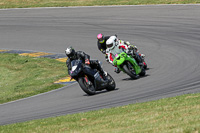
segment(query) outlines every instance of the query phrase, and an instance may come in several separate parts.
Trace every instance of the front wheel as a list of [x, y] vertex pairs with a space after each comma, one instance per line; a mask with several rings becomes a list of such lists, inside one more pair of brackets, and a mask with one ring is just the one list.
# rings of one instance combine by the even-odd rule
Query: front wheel
[[146, 72], [145, 68], [142, 68], [142, 70], [140, 74], [138, 75], [142, 76], [145, 76]]
[[85, 77], [82, 77], [78, 79], [78, 82], [82, 90], [89, 95], [93, 95], [96, 94], [96, 91], [92, 82], [87, 79], [89, 78]]
[[139, 77], [136, 73], [133, 67], [129, 61], [128, 63], [123, 65], [123, 68], [124, 70], [131, 78], [136, 79]]
[[107, 72], [107, 79], [111, 82], [109, 82], [107, 87], [106, 88], [107, 91], [110, 91], [115, 90], [116, 85], [114, 80]]

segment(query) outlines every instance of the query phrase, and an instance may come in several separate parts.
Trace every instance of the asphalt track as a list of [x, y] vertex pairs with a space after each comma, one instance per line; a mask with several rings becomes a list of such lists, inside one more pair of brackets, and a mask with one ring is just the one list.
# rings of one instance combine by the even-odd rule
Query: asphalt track
[[[0, 49], [30, 50], [63, 54], [67, 46], [71, 45], [77, 50], [82, 50], [91, 55], [92, 59], [98, 59], [102, 61], [105, 69], [113, 76], [117, 84], [117, 90], [110, 92], [106, 92], [100, 93], [94, 96], [88, 96], [81, 90], [78, 84], [73, 84], [51, 92], [35, 96], [29, 98], [0, 105], [0, 125], [26, 121], [31, 120], [68, 114], [117, 106], [169, 97], [190, 93], [200, 92], [200, 5], [160, 5], [158, 6], [143, 6], [99, 7], [57, 8], [31, 9], [22, 9], [0, 10]], [[117, 34], [119, 38], [133, 42], [137, 45], [141, 53], [146, 54], [146, 59], [149, 69], [146, 76], [137, 80], [132, 80], [125, 74], [115, 74], [111, 65], [106, 62], [101, 52], [97, 50], [96, 41], [96, 35], [101, 32], [107, 35]]]

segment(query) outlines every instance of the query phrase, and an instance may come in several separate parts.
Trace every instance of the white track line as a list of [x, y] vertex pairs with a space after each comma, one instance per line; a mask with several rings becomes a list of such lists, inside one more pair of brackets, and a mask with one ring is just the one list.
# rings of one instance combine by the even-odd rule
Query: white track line
[[53, 90], [46, 92], [35, 95], [25, 98], [20, 99], [13, 101], [1, 104], [0, 105], [1, 106], [8, 104], [14, 103], [20, 101], [24, 100], [35, 97], [42, 95], [43, 95], [53, 92], [57, 91], [68, 88], [69, 87], [77, 83], [78, 82], [73, 82], [75, 83], [72, 83], [66, 86]]

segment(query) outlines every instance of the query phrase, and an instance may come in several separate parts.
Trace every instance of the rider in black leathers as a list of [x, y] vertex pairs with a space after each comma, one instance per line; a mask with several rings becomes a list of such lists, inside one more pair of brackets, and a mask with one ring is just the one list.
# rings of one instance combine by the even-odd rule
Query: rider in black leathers
[[104, 54], [106, 54], [106, 47], [107, 49], [106, 45], [106, 41], [111, 37], [109, 36], [104, 36], [104, 35], [100, 33], [100, 34], [97, 35], [97, 45], [99, 50]]
[[101, 76], [102, 75], [104, 79], [105, 80], [101, 79], [103, 78], [95, 77], [96, 72], [95, 71], [91, 71], [91, 69], [87, 67], [84, 67], [83, 71], [88, 74], [89, 74], [95, 78], [99, 78], [96, 80], [101, 80], [101, 82], [107, 83], [108, 81], [106, 77], [106, 75], [101, 66], [98, 60], [90, 60], [90, 56], [82, 51], [79, 51], [75, 52], [74, 48], [72, 48], [71, 46], [69, 47], [65, 50], [65, 54], [67, 55], [68, 59], [66, 62], [66, 64], [68, 68], [68, 72], [69, 76], [71, 73], [71, 69], [72, 69], [71, 65], [71, 61], [73, 60], [77, 60], [78, 59], [83, 61], [83, 64], [90, 66], [92, 69], [96, 69], [99, 70]]

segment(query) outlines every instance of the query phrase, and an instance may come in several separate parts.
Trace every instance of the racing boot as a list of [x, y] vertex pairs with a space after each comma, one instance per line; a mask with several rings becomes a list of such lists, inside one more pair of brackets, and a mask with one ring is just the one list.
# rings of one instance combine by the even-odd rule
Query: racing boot
[[121, 70], [117, 67], [115, 67], [114, 72], [118, 73], [117, 74], [121, 72]]
[[102, 68], [100, 64], [98, 62], [97, 68], [99, 71], [99, 73], [106, 82], [110, 82], [109, 81], [107, 78], [107, 74]]
[[99, 75], [102, 75], [102, 79], [103, 78], [105, 82], [110, 83], [111, 81], [112, 80], [108, 79], [107, 74], [108, 73], [104, 71], [99, 73], [101, 74]]
[[109, 81], [108, 83], [108, 80], [104, 80], [100, 75], [98, 71], [94, 76], [95, 80], [95, 82], [96, 86], [100, 87], [104, 87], [104, 86], [108, 85]]
[[137, 62], [140, 67], [143, 67], [143, 61], [142, 57], [138, 54], [135, 54], [135, 58]]

